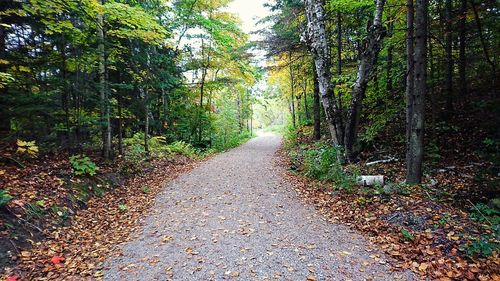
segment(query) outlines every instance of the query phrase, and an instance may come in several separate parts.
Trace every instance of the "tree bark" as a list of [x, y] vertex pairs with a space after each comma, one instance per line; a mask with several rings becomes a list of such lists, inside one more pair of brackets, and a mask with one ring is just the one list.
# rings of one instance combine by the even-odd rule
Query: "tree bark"
[[313, 92], [314, 96], [313, 108], [314, 126], [314, 139], [316, 140], [320, 140], [321, 136], [321, 114], [320, 103], [319, 84], [315, 65], [313, 62], [313, 66], [314, 88]]
[[237, 110], [238, 128], [240, 135], [241, 133], [243, 128], [242, 127], [242, 115], [241, 104], [241, 100], [240, 93], [238, 92], [236, 92], [236, 102]]
[[368, 82], [372, 79], [373, 69], [376, 64], [383, 40], [386, 34], [385, 29], [382, 24], [382, 17], [385, 0], [377, 0], [376, 5], [375, 13], [372, 25], [369, 27], [367, 36], [364, 41], [364, 48], [361, 55], [361, 60], [358, 68], [357, 79], [353, 89], [351, 102], [346, 125], [345, 140], [345, 151], [347, 159], [352, 160], [354, 159], [357, 153], [355, 146], [357, 142], [357, 137], [362, 106], [362, 102], [365, 96], [366, 89]]
[[148, 90], [147, 88], [143, 88], [141, 87], [140, 91], [143, 96], [144, 106], [144, 147], [146, 155], [147, 156], [149, 156], [150, 152], [149, 147], [149, 103]]
[[460, 19], [459, 45], [459, 75], [460, 79], [459, 80], [460, 86], [461, 96], [466, 98], [468, 95], [467, 87], [466, 72], [466, 18], [467, 4], [467, 0], [461, 0]]
[[292, 123], [294, 128], [296, 128], [296, 121], [295, 102], [295, 97], [294, 76], [292, 63], [291, 52], [289, 52], [289, 74], [290, 78], [291, 96], [291, 105]]
[[[410, 143], [411, 129], [411, 117], [413, 113], [414, 84], [414, 47], [415, 43], [414, 30], [414, 17], [415, 13], [414, 6], [414, 0], [407, 0], [407, 8], [406, 31], [406, 60], [407, 62], [406, 87], [406, 143], [409, 144]], [[407, 144], [407, 159], [410, 152], [409, 150], [410, 148]]]
[[[104, 15], [98, 12], [97, 17], [97, 34], [99, 41], [98, 45], [99, 63], [98, 69], [99, 83], [99, 87], [101, 107], [101, 120], [103, 128], [103, 134], [102, 138], [103, 144], [103, 157], [107, 160], [111, 158], [111, 132], [110, 111], [110, 107], [108, 97], [106, 81], [106, 61], [105, 46], [104, 23]], [[100, 2], [102, 6], [105, 0], [101, 0]]]
[[118, 150], [120, 155], [123, 155], [123, 123], [122, 104], [121, 99], [122, 98], [118, 97], [118, 140]]
[[[334, 146], [343, 146], [343, 125], [341, 119], [340, 109], [336, 103], [333, 94], [333, 86], [331, 82], [330, 58], [328, 50], [328, 42], [326, 34], [324, 11], [321, 0], [306, 0], [305, 4], [307, 20], [307, 31], [310, 47], [314, 55], [314, 61], [316, 68], [319, 92], [325, 112], [329, 130], [332, 140]], [[343, 161], [342, 154], [337, 154], [338, 158]]]
[[340, 11], [338, 11], [337, 14], [337, 74], [340, 76], [342, 73], [342, 56], [341, 58], [342, 50], [342, 17]]
[[307, 123], [309, 119], [310, 121], [310, 114], [308, 106], [307, 97], [307, 80], [304, 76], [303, 82], [304, 88], [303, 86], [304, 103], [305, 116]]
[[[2, 103], [0, 106], [0, 138], [8, 134], [10, 130], [10, 119], [8, 118], [7, 105]], [[0, 60], [7, 60], [6, 40], [7, 36], [6, 28], [0, 25]], [[0, 97], [4, 97], [7, 92], [6, 86], [4, 87], [0, 87]], [[0, 72], [6, 72], [6, 65], [2, 63], [0, 66]], [[7, 7], [6, 6], [1, 8], [0, 7], [0, 11], [4, 11]]]
[[453, 51], [452, 42], [452, 0], [446, 0], [445, 5], [445, 85], [446, 101], [446, 105], [447, 115], [451, 114], [453, 110], [453, 64], [452, 49]]
[[415, 62], [414, 69], [414, 84], [412, 112], [410, 123], [411, 127], [407, 153], [407, 171], [406, 182], [410, 184], [416, 184], [421, 183], [423, 154], [424, 120], [425, 107], [424, 103], [427, 90], [426, 76], [427, 58], [427, 28], [428, 6], [428, 0], [416, 0], [415, 47], [414, 58]]

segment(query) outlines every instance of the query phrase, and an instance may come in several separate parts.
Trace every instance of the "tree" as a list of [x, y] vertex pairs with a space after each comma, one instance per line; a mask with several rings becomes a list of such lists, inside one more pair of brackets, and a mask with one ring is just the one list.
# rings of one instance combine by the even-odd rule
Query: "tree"
[[427, 91], [426, 69], [427, 67], [427, 34], [428, 0], [416, 0], [415, 16], [416, 20], [415, 24], [414, 55], [413, 53], [414, 63], [414, 74], [413, 78], [414, 88], [411, 92], [412, 96], [408, 98], [411, 104], [408, 109], [410, 118], [408, 126], [409, 128], [409, 134], [407, 146], [407, 171], [406, 182], [410, 184], [420, 183], [422, 175], [422, 164], [424, 152], [423, 143], [424, 129], [425, 98]]
[[343, 146], [344, 134], [340, 111], [333, 96], [333, 89], [331, 81], [331, 62], [329, 52], [328, 42], [325, 27], [324, 10], [322, 6], [322, 1], [314, 0], [306, 0], [305, 3], [307, 19], [308, 19], [307, 28], [307, 36], [310, 41], [311, 48], [313, 52], [317, 75], [320, 95], [322, 102], [322, 104], [326, 114], [326, 118], [332, 140], [334, 146]]
[[352, 160], [356, 153], [354, 147], [357, 141], [362, 104], [365, 95], [367, 84], [372, 78], [373, 70], [378, 58], [381, 47], [382, 41], [386, 34], [385, 29], [382, 24], [382, 16], [385, 3], [385, 0], [377, 0], [373, 22], [369, 28], [368, 33], [363, 43], [364, 47], [361, 56], [361, 60], [358, 67], [357, 78], [353, 89], [351, 101], [347, 119], [345, 137], [345, 145], [346, 155], [348, 159]]
[[[99, 62], [99, 68], [98, 72], [99, 78], [99, 86], [101, 109], [101, 122], [103, 127], [102, 131], [103, 155], [105, 159], [111, 159], [111, 136], [112, 134], [110, 118], [110, 107], [108, 94], [107, 90], [106, 71], [106, 56], [105, 45], [104, 14], [98, 11], [97, 16], [97, 34], [99, 42], [98, 44]], [[100, 0], [100, 4], [104, 5], [104, 0]]]

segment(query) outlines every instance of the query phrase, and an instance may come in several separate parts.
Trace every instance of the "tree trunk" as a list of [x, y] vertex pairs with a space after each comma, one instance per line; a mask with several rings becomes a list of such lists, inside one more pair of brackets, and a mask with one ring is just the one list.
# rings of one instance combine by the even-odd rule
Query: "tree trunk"
[[446, 0], [445, 5], [445, 82], [446, 104], [446, 115], [450, 115], [453, 111], [453, 74], [452, 39], [452, 0]]
[[117, 101], [118, 109], [118, 150], [120, 155], [123, 155], [123, 123], [122, 106], [121, 99], [119, 96]]
[[144, 147], [146, 155], [148, 157], [150, 153], [149, 148], [149, 142], [148, 144], [149, 138], [149, 104], [148, 89], [141, 88], [141, 93], [143, 94], [144, 100], [144, 113], [145, 111], [144, 120]]
[[[413, 113], [414, 84], [414, 48], [415, 44], [414, 29], [414, 17], [415, 13], [414, 8], [414, 0], [407, 0], [407, 9], [406, 32], [406, 60], [407, 62], [406, 87], [406, 143], [409, 144], [410, 143], [411, 129], [411, 117]], [[407, 149], [406, 153], [408, 158], [410, 148], [407, 144]]]
[[355, 149], [362, 106], [362, 102], [364, 98], [367, 85], [372, 77], [374, 67], [376, 63], [383, 39], [386, 34], [386, 32], [382, 24], [382, 17], [385, 0], [377, 0], [375, 13], [372, 25], [369, 28], [367, 36], [364, 41], [364, 48], [361, 55], [361, 60], [358, 68], [357, 79], [353, 89], [351, 102], [346, 125], [345, 140], [345, 152], [348, 160], [353, 160], [358, 152]]
[[313, 62], [313, 66], [314, 88], [314, 93], [313, 113], [314, 119], [314, 139], [316, 140], [320, 140], [321, 136], [321, 116], [319, 86], [319, 84], [315, 65]]
[[241, 133], [243, 128], [242, 127], [242, 116], [241, 103], [241, 99], [240, 94], [238, 91], [236, 94], [236, 102], [237, 110], [238, 128], [240, 135]]
[[467, 91], [466, 68], [466, 18], [467, 4], [467, 0], [461, 0], [460, 18], [459, 49], [459, 75], [460, 79], [459, 80], [460, 86], [461, 96], [467, 98], [468, 94]]
[[437, 108], [436, 94], [434, 90], [436, 78], [435, 64], [434, 60], [433, 49], [433, 45], [430, 39], [431, 37], [430, 31], [428, 29], [428, 44], [429, 62], [430, 66], [429, 67], [429, 76], [428, 74], [429, 79], [428, 86], [431, 105], [431, 121], [429, 133], [430, 133], [430, 139], [434, 139], [435, 135]]
[[[314, 54], [314, 58], [320, 95], [325, 112], [331, 138], [334, 146], [343, 146], [343, 126], [341, 118], [340, 109], [337, 105], [333, 93], [333, 86], [331, 82], [330, 58], [328, 50], [328, 42], [326, 34], [324, 11], [321, 0], [306, 0], [305, 4], [307, 20], [307, 31], [310, 43], [310, 48]], [[339, 160], [343, 161], [342, 154], [337, 154]]]
[[163, 115], [161, 125], [164, 128], [168, 128], [168, 110], [167, 95], [165, 91], [164, 87], [161, 87], [161, 101], [163, 109]]
[[338, 11], [337, 14], [337, 74], [340, 76], [342, 73], [342, 56], [341, 58], [342, 50], [342, 19], [340, 11]]
[[67, 146], [70, 154], [73, 154], [72, 149], [73, 145], [72, 144], [71, 134], [70, 113], [70, 93], [68, 79], [67, 75], [67, 71], [66, 64], [67, 66], [66, 45], [64, 35], [62, 35], [62, 41], [60, 46], [61, 64], [61, 68], [62, 90], [62, 105], [65, 117], [66, 136]]
[[306, 121], [310, 120], [310, 114], [308, 106], [307, 97], [307, 80], [305, 77], [303, 80], [304, 85], [303, 89], [304, 101], [304, 106]]
[[295, 103], [295, 99], [294, 76], [292, 63], [291, 52], [289, 52], [289, 73], [290, 77], [291, 93], [291, 105], [292, 121], [293, 127], [296, 128], [296, 120]]
[[422, 172], [422, 164], [424, 151], [423, 147], [424, 125], [424, 118], [425, 108], [424, 103], [427, 90], [426, 76], [427, 58], [427, 28], [428, 6], [428, 0], [416, 0], [415, 44], [414, 61], [415, 61], [414, 70], [414, 88], [412, 101], [413, 101], [412, 111], [410, 123], [411, 127], [408, 146], [407, 163], [407, 171], [406, 182], [410, 184], [417, 184], [421, 182]]
[[[98, 71], [99, 81], [99, 85], [101, 108], [101, 120], [103, 128], [103, 134], [102, 138], [103, 144], [103, 158], [109, 160], [111, 157], [111, 132], [110, 111], [110, 107], [108, 97], [106, 81], [106, 62], [104, 28], [104, 15], [98, 12], [97, 17], [97, 34], [99, 41], [98, 46], [99, 62]], [[101, 0], [101, 5], [104, 4], [104, 0]]]

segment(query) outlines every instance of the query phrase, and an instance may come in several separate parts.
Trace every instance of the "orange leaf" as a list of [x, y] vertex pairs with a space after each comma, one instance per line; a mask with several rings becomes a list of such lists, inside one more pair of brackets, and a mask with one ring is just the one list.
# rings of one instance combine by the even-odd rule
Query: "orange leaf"
[[58, 256], [54, 256], [51, 258], [51, 262], [54, 264], [59, 264], [66, 259], [63, 257]]

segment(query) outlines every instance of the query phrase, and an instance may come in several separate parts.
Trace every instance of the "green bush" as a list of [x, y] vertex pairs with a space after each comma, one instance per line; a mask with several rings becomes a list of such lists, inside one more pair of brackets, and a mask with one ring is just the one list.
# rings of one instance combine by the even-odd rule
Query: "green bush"
[[498, 226], [500, 223], [500, 211], [497, 210], [489, 207], [488, 205], [481, 203], [477, 203], [479, 204], [476, 204], [470, 209], [471, 211], [470, 215], [471, 219], [482, 223], [487, 222], [493, 225], [494, 226]]
[[344, 171], [342, 166], [337, 159], [337, 149], [326, 145], [319, 148], [307, 150], [304, 156], [305, 175], [320, 180], [329, 181], [333, 182], [337, 188], [350, 189], [355, 185], [357, 176], [356, 173], [348, 174]]
[[188, 157], [193, 158], [198, 154], [198, 151], [190, 144], [183, 141], [178, 141], [170, 144], [166, 146], [166, 149], [171, 152], [169, 153], [183, 155]]
[[291, 150], [297, 146], [298, 135], [297, 131], [292, 125], [288, 125], [284, 130], [283, 132], [284, 142], [284, 149], [288, 151]]
[[476, 203], [470, 210], [470, 219], [481, 223], [484, 229], [488, 229], [491, 234], [477, 236], [471, 238], [469, 243], [461, 248], [469, 258], [474, 258], [477, 256], [491, 256], [495, 252], [499, 253], [500, 249], [499, 237], [500, 239], [500, 211], [485, 204], [481, 203]]
[[496, 238], [492, 235], [486, 235], [475, 238], [472, 241], [460, 249], [470, 258], [474, 258], [477, 256], [483, 256], [487, 257], [492, 255], [494, 251], [495, 252], [499, 253], [500, 249], [500, 245], [498, 241], [498, 234]]
[[78, 176], [86, 175], [90, 176], [94, 176], [99, 169], [95, 163], [90, 160], [90, 158], [84, 155], [74, 155], [69, 158], [69, 161], [73, 169], [73, 172]]
[[[158, 159], [170, 156], [177, 154], [186, 156], [190, 158], [195, 158], [200, 153], [192, 145], [183, 141], [177, 141], [167, 145], [166, 137], [162, 136], [155, 136], [148, 139], [149, 152], [149, 158]], [[144, 132], [137, 132], [133, 137], [124, 139], [124, 143], [126, 146], [125, 158], [130, 161], [136, 163], [146, 159], [146, 154], [144, 146]]]
[[9, 190], [5, 189], [0, 189], [0, 207], [1, 207], [7, 204], [13, 197], [6, 192]]

